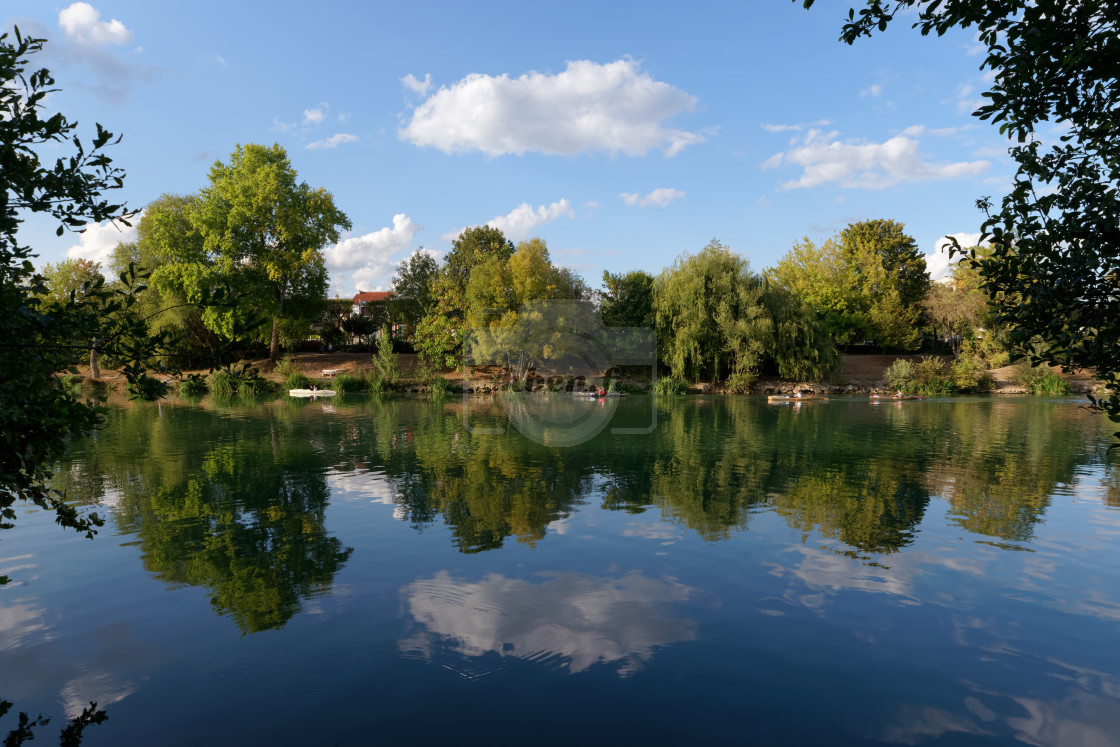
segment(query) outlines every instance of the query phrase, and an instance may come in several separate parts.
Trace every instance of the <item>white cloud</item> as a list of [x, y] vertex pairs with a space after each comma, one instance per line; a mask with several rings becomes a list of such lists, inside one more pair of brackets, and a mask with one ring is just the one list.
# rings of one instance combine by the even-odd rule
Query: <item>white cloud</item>
[[873, 84], [860, 92], [860, 97], [879, 97], [882, 92], [882, 86], [879, 84]]
[[957, 108], [958, 112], [964, 114], [970, 114], [985, 103], [983, 98], [973, 94], [975, 90], [972, 85], [962, 83], [956, 88]]
[[224, 68], [228, 68], [228, 62], [223, 56], [219, 55], [214, 55], [214, 62]]
[[988, 169], [990, 164], [987, 160], [946, 163], [928, 162], [919, 151], [919, 141], [901, 134], [881, 143], [868, 143], [856, 140], [840, 140], [836, 132], [825, 133], [815, 129], [807, 132], [803, 138], [792, 140], [792, 150], [777, 154], [763, 163], [762, 168], [774, 168], [784, 164], [801, 166], [803, 171], [799, 179], [785, 182], [782, 189], [807, 188], [834, 181], [844, 188], [882, 189], [899, 183], [948, 179], [978, 174]]
[[650, 149], [663, 148], [665, 156], [673, 156], [686, 146], [705, 141], [701, 134], [664, 126], [662, 122], [695, 106], [696, 98], [664, 82], [655, 81], [632, 60], [624, 59], [602, 65], [586, 60], [569, 62], [565, 71], [554, 75], [533, 72], [514, 78], [473, 73], [450, 86], [443, 87], [416, 108], [409, 122], [398, 133], [401, 138], [419, 146], [431, 146], [449, 154], [479, 150], [491, 156], [535, 152], [557, 155], [574, 155], [587, 152], [623, 153], [633, 156], [645, 155]]
[[58, 18], [59, 25], [70, 41], [85, 45], [95, 46], [112, 45], [125, 45], [133, 39], [133, 33], [125, 27], [123, 23], [116, 19], [106, 22], [100, 20], [100, 13], [88, 3], [77, 2], [60, 11]]
[[307, 125], [320, 124], [326, 117], [329, 107], [328, 103], [322, 103], [317, 107], [303, 110], [303, 124]]
[[[574, 217], [574, 213], [567, 198], [564, 198], [547, 206], [541, 205], [534, 209], [529, 203], [523, 203], [504, 216], [497, 216], [488, 221], [487, 224], [502, 231], [509, 240], [516, 241], [528, 238], [534, 227], [548, 224], [563, 216]], [[461, 234], [464, 228], [442, 234], [441, 238], [445, 240], [454, 240]]]
[[409, 250], [412, 240], [421, 228], [405, 214], [401, 213], [393, 216], [393, 226], [359, 236], [347, 238], [325, 251], [327, 266], [333, 281], [341, 287], [348, 287], [354, 291], [383, 289], [387, 287], [396, 265], [394, 256]]
[[919, 137], [925, 134], [944, 137], [950, 136], [956, 134], [959, 129], [955, 127], [937, 128], [927, 128], [923, 125], [912, 125], [902, 130], [899, 134], [906, 137]]
[[408, 89], [421, 96], [425, 96], [430, 88], [431, 84], [431, 74], [425, 74], [424, 79], [421, 81], [411, 74], [408, 74], [401, 79], [402, 84]]
[[[948, 248], [950, 244], [948, 236], [943, 236], [936, 241], [934, 251], [930, 254], [925, 255], [927, 271], [934, 282], [949, 278], [951, 274], [951, 268], [962, 259], [964, 255], [956, 254], [950, 260]], [[968, 248], [978, 245], [980, 241], [980, 233], [959, 232], [949, 235], [957, 239], [959, 246], [963, 248]]]
[[110, 221], [98, 224], [88, 224], [79, 237], [79, 243], [70, 247], [67, 251], [67, 258], [79, 258], [101, 263], [103, 274], [109, 273], [109, 262], [114, 248], [121, 242], [133, 242], [137, 240], [136, 226], [142, 216], [142, 212], [130, 219], [131, 227]]
[[777, 124], [762, 123], [761, 127], [769, 132], [773, 133], [777, 133], [789, 131], [801, 131], [810, 128], [828, 126], [832, 121], [825, 119], [821, 119], [811, 123]]
[[650, 206], [664, 207], [672, 202], [685, 196], [685, 192], [672, 188], [658, 188], [641, 197], [638, 193], [622, 193], [618, 196], [627, 204], [632, 206], [636, 205], [642, 208]]
[[359, 137], [351, 134], [341, 133], [337, 133], [327, 138], [309, 143], [306, 147], [308, 149], [331, 149], [343, 144], [351, 143], [359, 141]]

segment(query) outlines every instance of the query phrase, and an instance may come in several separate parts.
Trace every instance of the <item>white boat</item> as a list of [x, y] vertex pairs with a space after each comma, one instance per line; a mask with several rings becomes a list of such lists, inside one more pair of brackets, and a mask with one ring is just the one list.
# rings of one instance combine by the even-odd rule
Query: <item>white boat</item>
[[289, 389], [289, 395], [293, 397], [299, 397], [303, 398], [312, 397], [325, 397], [334, 396], [338, 393], [333, 390], [321, 390], [299, 389]]

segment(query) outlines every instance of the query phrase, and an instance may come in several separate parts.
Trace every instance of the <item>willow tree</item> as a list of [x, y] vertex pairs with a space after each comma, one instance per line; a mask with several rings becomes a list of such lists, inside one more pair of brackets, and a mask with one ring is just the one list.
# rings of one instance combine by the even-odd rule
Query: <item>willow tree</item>
[[215, 265], [225, 276], [239, 276], [247, 287], [246, 300], [257, 312], [272, 317], [270, 358], [278, 359], [282, 324], [315, 321], [323, 310], [329, 281], [322, 248], [339, 240], [341, 230], [352, 228], [349, 218], [334, 205], [333, 195], [322, 188], [312, 188], [305, 182], [299, 182], [285, 150], [278, 145], [269, 146], [250, 144], [236, 147], [228, 164], [218, 161], [210, 168], [210, 185], [201, 191], [199, 203], [192, 213], [192, 222], [202, 236], [204, 250], [214, 258]]
[[683, 255], [659, 276], [654, 287], [654, 301], [658, 340], [662, 359], [667, 362], [674, 375], [695, 381], [704, 378], [720, 380], [733, 375], [741, 382], [754, 379], [765, 358], [766, 345], [772, 334], [772, 322], [763, 302], [763, 280], [750, 271], [748, 261], [714, 239], [696, 255]]

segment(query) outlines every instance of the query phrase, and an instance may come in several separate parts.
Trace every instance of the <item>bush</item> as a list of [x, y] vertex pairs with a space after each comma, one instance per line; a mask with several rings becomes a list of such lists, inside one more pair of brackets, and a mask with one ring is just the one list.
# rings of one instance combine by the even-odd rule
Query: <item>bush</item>
[[399, 377], [399, 359], [393, 349], [393, 343], [388, 326], [383, 326], [377, 342], [377, 349], [372, 361], [379, 378], [390, 388], [395, 385]]
[[70, 396], [76, 398], [80, 397], [82, 392], [82, 382], [79, 376], [72, 374], [66, 374], [58, 376], [57, 381], [59, 388]]
[[907, 359], [900, 358], [895, 360], [887, 370], [884, 375], [890, 389], [898, 391], [909, 392], [912, 386], [915, 372], [913, 363]]
[[987, 371], [983, 360], [977, 356], [962, 354], [955, 360], [950, 368], [950, 376], [956, 388], [961, 391], [989, 391], [994, 384], [993, 377]]
[[209, 373], [206, 378], [206, 385], [211, 394], [226, 397], [232, 396], [236, 392], [237, 384], [235, 377], [228, 371], [220, 369]]
[[735, 393], [749, 393], [751, 387], [756, 379], [756, 375], [750, 372], [737, 372], [728, 377], [725, 383], [725, 387], [728, 392]]
[[655, 389], [656, 395], [668, 396], [685, 394], [687, 391], [687, 386], [683, 379], [672, 376], [661, 378], [656, 381]]
[[284, 382], [284, 388], [289, 390], [294, 389], [309, 389], [313, 382], [301, 372], [297, 370], [287, 376]]
[[607, 388], [608, 392], [615, 392], [627, 394], [640, 394], [645, 392], [641, 388], [629, 382], [613, 380], [611, 380]]
[[1021, 364], [1015, 374], [1015, 379], [1018, 384], [1035, 394], [1047, 396], [1062, 396], [1071, 394], [1071, 389], [1068, 382], [1047, 369], [1040, 367], [1032, 367], [1028, 364]]
[[950, 366], [943, 359], [936, 357], [926, 357], [913, 368], [914, 373], [911, 385], [916, 392], [922, 395], [944, 395], [954, 393], [957, 389]]
[[300, 373], [300, 370], [293, 360], [291, 356], [284, 356], [275, 366], [273, 370], [274, 375], [286, 381], [292, 374]]
[[335, 377], [331, 384], [331, 388], [341, 393], [352, 393], [365, 391], [368, 387], [367, 382], [363, 379], [347, 373], [343, 373]]
[[203, 376], [199, 374], [190, 374], [180, 381], [178, 389], [180, 395], [190, 397], [201, 396], [207, 392], [207, 387], [206, 382]]
[[153, 400], [158, 399], [166, 395], [170, 389], [169, 385], [163, 381], [147, 375], [143, 375], [128, 383], [126, 389], [129, 396], [146, 400]]
[[275, 385], [260, 376], [255, 368], [247, 375], [242, 376], [237, 379], [238, 393], [241, 396], [253, 397], [270, 393], [275, 391]]

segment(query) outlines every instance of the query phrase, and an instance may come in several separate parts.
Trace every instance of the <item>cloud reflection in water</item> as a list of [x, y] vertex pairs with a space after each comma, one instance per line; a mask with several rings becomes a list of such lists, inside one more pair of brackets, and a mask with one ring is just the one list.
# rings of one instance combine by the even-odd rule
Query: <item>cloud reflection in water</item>
[[433, 659], [442, 644], [464, 657], [479, 657], [492, 652], [504, 657], [534, 660], [562, 657], [571, 673], [583, 672], [598, 663], [619, 662], [618, 675], [626, 677], [638, 670], [643, 662], [651, 659], [655, 648], [696, 638], [695, 622], [658, 616], [657, 608], [667, 604], [682, 603], [697, 595], [698, 590], [670, 580], [653, 579], [636, 572], [617, 578], [571, 573], [538, 574], [546, 579], [541, 584], [492, 573], [476, 583], [455, 579], [445, 570], [431, 578], [417, 580], [401, 589], [405, 607], [422, 629], [399, 643], [403, 653]]

